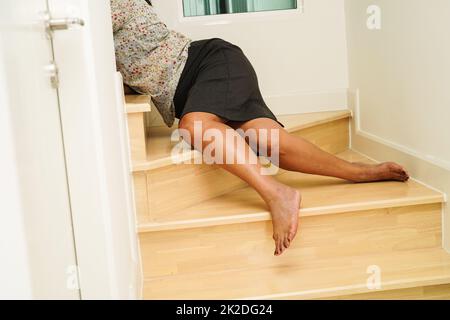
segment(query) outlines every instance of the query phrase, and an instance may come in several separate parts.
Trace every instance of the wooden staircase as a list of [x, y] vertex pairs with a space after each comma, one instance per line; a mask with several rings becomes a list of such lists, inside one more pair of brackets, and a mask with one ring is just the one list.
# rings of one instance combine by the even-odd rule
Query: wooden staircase
[[[442, 194], [412, 180], [406, 183], [386, 182], [357, 184], [333, 178], [308, 175], [280, 170], [277, 179], [301, 190], [303, 198], [300, 214], [299, 234], [291, 247], [280, 257], [273, 257], [274, 246], [269, 212], [257, 193], [237, 178], [217, 167], [193, 164], [173, 164], [172, 148], [177, 142], [171, 142], [172, 129], [157, 127], [146, 130], [144, 123], [145, 113], [150, 111], [149, 97], [127, 97], [127, 108], [133, 166], [133, 176], [139, 235], [144, 276], [144, 299], [329, 299], [450, 298], [450, 256], [441, 247], [441, 208], [444, 198]], [[349, 149], [349, 122], [351, 115], [347, 110], [279, 117], [288, 130], [313, 142], [322, 148], [348, 160], [367, 162], [372, 161]], [[191, 159], [199, 155], [194, 150], [175, 155], [177, 159]], [[381, 282], [374, 287], [369, 285], [374, 277]]]

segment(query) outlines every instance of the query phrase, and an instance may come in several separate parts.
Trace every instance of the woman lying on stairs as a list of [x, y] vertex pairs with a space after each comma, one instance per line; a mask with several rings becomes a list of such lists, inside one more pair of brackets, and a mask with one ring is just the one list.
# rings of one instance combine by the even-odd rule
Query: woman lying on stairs
[[[302, 138], [289, 134], [264, 102], [258, 86], [257, 76], [251, 64], [240, 48], [226, 41], [217, 38], [198, 41], [192, 41], [180, 33], [169, 30], [158, 18], [148, 0], [111, 0], [113, 27], [117, 65], [127, 85], [137, 92], [150, 95], [166, 124], [170, 127], [178, 117], [182, 137], [200, 135], [200, 141], [189, 141], [196, 150], [203, 152], [212, 142], [211, 135], [217, 139], [219, 133], [224, 141], [213, 156], [226, 155], [226, 161], [215, 163], [243, 180], [260, 194], [271, 212], [275, 245], [274, 255], [280, 255], [290, 246], [296, 235], [301, 197], [299, 191], [277, 181], [272, 175], [264, 174], [264, 168], [256, 154], [279, 159], [276, 165], [285, 170], [335, 177], [355, 182], [364, 182], [388, 180], [408, 181], [409, 175], [399, 164], [389, 162], [375, 165], [348, 162], [324, 151]], [[243, 134], [252, 130], [256, 135]], [[249, 141], [250, 135], [257, 141]]]

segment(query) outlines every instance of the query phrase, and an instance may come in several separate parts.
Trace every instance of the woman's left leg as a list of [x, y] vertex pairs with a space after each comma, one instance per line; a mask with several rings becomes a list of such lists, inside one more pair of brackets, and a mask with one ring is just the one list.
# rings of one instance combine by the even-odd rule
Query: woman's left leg
[[[260, 118], [249, 121], [229, 123], [228, 124], [235, 129], [240, 129], [247, 133], [249, 129], [253, 129], [257, 132], [256, 137], [268, 137], [268, 139], [258, 139], [257, 143], [259, 149], [263, 148], [266, 150], [277, 149], [279, 156], [279, 167], [286, 170], [319, 175], [335, 177], [355, 182], [366, 182], [388, 180], [407, 181], [409, 177], [406, 171], [400, 165], [390, 162], [373, 165], [349, 162], [322, 150], [313, 144], [302, 138], [290, 134], [279, 124], [275, 121], [269, 118]], [[271, 141], [271, 137], [270, 130], [278, 130], [279, 141]], [[266, 130], [267, 134], [260, 135], [260, 130]]]
[[[224, 120], [217, 116], [206, 112], [192, 112], [183, 116], [179, 124], [180, 133], [183, 138], [205, 156], [204, 160], [210, 160], [207, 150], [212, 143], [215, 157], [223, 161], [214, 162], [224, 169], [240, 178], [246, 182], [259, 193], [268, 206], [272, 216], [273, 230], [273, 238], [275, 242], [275, 255], [280, 255], [289, 247], [297, 232], [298, 220], [298, 213], [301, 199], [298, 191], [279, 182], [271, 176], [261, 174], [262, 170], [261, 164], [251, 148], [238, 133], [226, 124]], [[250, 161], [252, 158], [257, 161]]]

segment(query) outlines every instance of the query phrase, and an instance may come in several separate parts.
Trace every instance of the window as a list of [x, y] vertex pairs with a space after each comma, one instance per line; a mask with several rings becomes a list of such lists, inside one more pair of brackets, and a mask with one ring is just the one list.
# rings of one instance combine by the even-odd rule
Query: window
[[212, 15], [236, 13], [242, 13], [279, 10], [297, 9], [297, 0], [183, 0], [183, 9], [185, 17], [203, 16]]

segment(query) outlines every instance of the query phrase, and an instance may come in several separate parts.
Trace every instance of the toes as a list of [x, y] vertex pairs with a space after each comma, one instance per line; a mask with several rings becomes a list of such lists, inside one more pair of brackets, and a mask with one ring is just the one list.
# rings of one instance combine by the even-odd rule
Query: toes
[[409, 179], [409, 177], [410, 177], [408, 172], [406, 170], [402, 170], [402, 175], [405, 179], [405, 181]]
[[288, 249], [290, 245], [290, 241], [288, 237], [289, 236], [286, 236], [283, 242], [284, 248], [287, 249]]
[[281, 246], [282, 248], [281, 241], [277, 239], [279, 238], [276, 236], [274, 236], [275, 244], [275, 250], [274, 254], [275, 256], [279, 256], [282, 252], [282, 250]]
[[274, 233], [273, 238], [273, 239], [275, 243], [275, 249], [274, 254], [275, 256], [279, 255], [278, 240], [278, 238]]
[[409, 175], [407, 171], [401, 166], [399, 164], [393, 163], [392, 163], [391, 167], [393, 170], [394, 171], [402, 175], [402, 176], [409, 177]]
[[396, 179], [400, 181], [405, 182], [408, 180], [409, 180], [409, 176], [405, 174], [401, 173], [400, 174], [396, 174]]
[[273, 238], [275, 242], [275, 248], [274, 255], [276, 256], [280, 256], [284, 251], [290, 247], [291, 243], [290, 237], [291, 236], [287, 235], [283, 238], [281, 238], [278, 236], [274, 235]]
[[283, 245], [283, 241], [281, 240], [278, 241], [278, 245], [279, 255], [281, 255], [284, 251], [285, 249]]
[[407, 171], [401, 166], [398, 164], [393, 162], [389, 162], [388, 164], [387, 162], [387, 168], [390, 170], [392, 178], [393, 179], [404, 182], [408, 180], [409, 180], [409, 175]]

